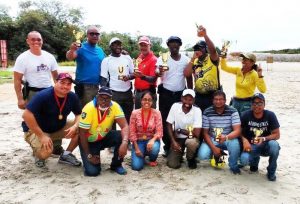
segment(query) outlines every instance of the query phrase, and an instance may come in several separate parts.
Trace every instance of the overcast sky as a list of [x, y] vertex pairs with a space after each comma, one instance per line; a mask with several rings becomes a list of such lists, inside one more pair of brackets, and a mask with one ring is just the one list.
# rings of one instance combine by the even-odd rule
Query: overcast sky
[[[248, 51], [293, 48], [300, 48], [300, 14], [299, 10], [300, 4], [299, 0], [228, 0], [209, 0], [205, 1], [197, 0], [193, 1], [189, 0], [184, 1], [180, 0], [151, 0], [147, 1], [137, 0], [75, 0], [63, 0], [65, 4], [72, 7], [81, 7], [85, 14], [85, 24], [100, 24], [103, 31], [114, 31], [125, 33], [149, 35], [163, 38], [165, 47], [165, 41], [169, 36], [174, 35], [181, 37], [183, 41], [183, 47], [188, 44], [194, 45], [199, 39], [196, 35], [196, 28], [195, 23], [201, 24], [207, 28], [207, 33], [216, 45], [220, 47], [223, 39], [234, 41], [229, 51]], [[1, 4], [16, 8], [18, 7], [18, 0], [0, 0]]]

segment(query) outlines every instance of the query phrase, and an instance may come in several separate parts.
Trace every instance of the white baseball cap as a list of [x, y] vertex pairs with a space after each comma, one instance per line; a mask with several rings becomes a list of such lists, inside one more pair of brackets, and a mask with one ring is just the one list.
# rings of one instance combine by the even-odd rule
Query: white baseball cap
[[194, 90], [190, 89], [185, 89], [182, 94], [182, 96], [190, 95], [194, 98], [195, 98], [195, 94]]
[[122, 42], [118, 37], [114, 37], [110, 40], [109, 45], [110, 47], [111, 45], [111, 44], [117, 41]]

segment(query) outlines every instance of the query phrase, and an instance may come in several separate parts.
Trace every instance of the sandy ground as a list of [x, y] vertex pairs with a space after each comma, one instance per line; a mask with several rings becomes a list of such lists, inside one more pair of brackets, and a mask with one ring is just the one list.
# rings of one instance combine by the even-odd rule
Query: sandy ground
[[[42, 169], [36, 168], [33, 164], [33, 159], [29, 146], [23, 139], [20, 126], [22, 110], [17, 109], [16, 100], [12, 84], [4, 84], [0, 86], [0, 146], [0, 203], [128, 203], [221, 203], [300, 203], [300, 151], [299, 146], [300, 142], [299, 133], [300, 109], [298, 105], [300, 89], [300, 63], [274, 63], [267, 67], [273, 71], [266, 71], [267, 65], [262, 63], [265, 69], [264, 73], [268, 88], [266, 105], [268, 109], [272, 110], [276, 113], [281, 125], [280, 154], [278, 161], [277, 182], [268, 182], [265, 175], [268, 162], [267, 158], [262, 158], [260, 164], [258, 173], [251, 174], [248, 167], [244, 168], [241, 175], [232, 175], [227, 166], [221, 170], [215, 170], [206, 162], [199, 163], [196, 170], [188, 169], [185, 161], [180, 169], [176, 170], [169, 169], [166, 165], [166, 160], [160, 155], [158, 159], [159, 166], [155, 167], [146, 166], [140, 173], [130, 170], [130, 153], [126, 156], [124, 164], [128, 171], [126, 176], [117, 175], [109, 170], [111, 156], [107, 151], [102, 152], [102, 174], [95, 178], [84, 177], [82, 168], [76, 168], [57, 163], [57, 158], [48, 159], [46, 168]], [[221, 81], [229, 99], [234, 93], [234, 76], [221, 72]], [[74, 153], [79, 157], [78, 147]], [[62, 144], [66, 147], [67, 141]]]

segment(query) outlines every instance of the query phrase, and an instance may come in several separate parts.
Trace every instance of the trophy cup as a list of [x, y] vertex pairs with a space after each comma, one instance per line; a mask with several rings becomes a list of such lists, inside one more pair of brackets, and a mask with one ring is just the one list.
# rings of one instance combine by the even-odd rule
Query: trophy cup
[[188, 125], [187, 127], [188, 133], [188, 139], [192, 139], [193, 137], [193, 131], [192, 133], [193, 129], [193, 126], [192, 125]]
[[81, 40], [84, 34], [85, 33], [81, 31], [75, 32], [77, 31], [73, 30], [73, 34], [76, 40], [77, 41], [75, 41], [77, 46], [80, 47], [81, 47]]
[[133, 59], [134, 65], [134, 71], [135, 73], [139, 71], [139, 68], [138, 68], [141, 61], [141, 59], [139, 58], [135, 59]]
[[200, 24], [199, 26], [196, 22], [195, 24], [197, 29], [197, 36], [199, 37], [203, 37], [204, 36], [204, 32], [200, 29]]
[[119, 80], [124, 80], [125, 75], [123, 74], [124, 70], [124, 66], [119, 66], [118, 69], [119, 74], [118, 79]]
[[253, 144], [255, 144], [259, 143], [259, 137], [262, 135], [263, 131], [263, 130], [257, 128], [253, 128], [253, 131], [255, 136], [253, 140], [252, 141]]
[[223, 131], [223, 128], [213, 128], [215, 135], [215, 141], [219, 142], [220, 140], [221, 135]]
[[161, 55], [162, 60], [162, 64], [160, 69], [164, 72], [164, 71], [168, 71], [169, 69], [167, 62], [170, 54], [169, 52], [164, 53], [160, 52], [159, 53], [160, 57]]
[[228, 50], [228, 49], [230, 46], [231, 42], [227, 40], [224, 40], [221, 51], [221, 54], [219, 55], [226, 57]]

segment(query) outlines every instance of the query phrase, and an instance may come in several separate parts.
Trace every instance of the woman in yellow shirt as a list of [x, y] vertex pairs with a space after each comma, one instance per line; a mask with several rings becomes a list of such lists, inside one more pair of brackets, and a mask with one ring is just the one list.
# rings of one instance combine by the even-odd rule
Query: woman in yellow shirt
[[233, 98], [232, 102], [232, 106], [236, 108], [241, 116], [241, 114], [244, 111], [249, 110], [251, 107], [251, 99], [255, 92], [256, 86], [260, 92], [265, 93], [266, 91], [266, 85], [264, 79], [262, 75], [262, 69], [256, 65], [256, 56], [251, 53], [244, 53], [239, 55], [242, 59], [242, 68], [238, 67], [233, 67], [227, 66], [226, 59], [224, 58], [221, 59], [221, 69], [225, 71], [236, 75], [236, 92]]

